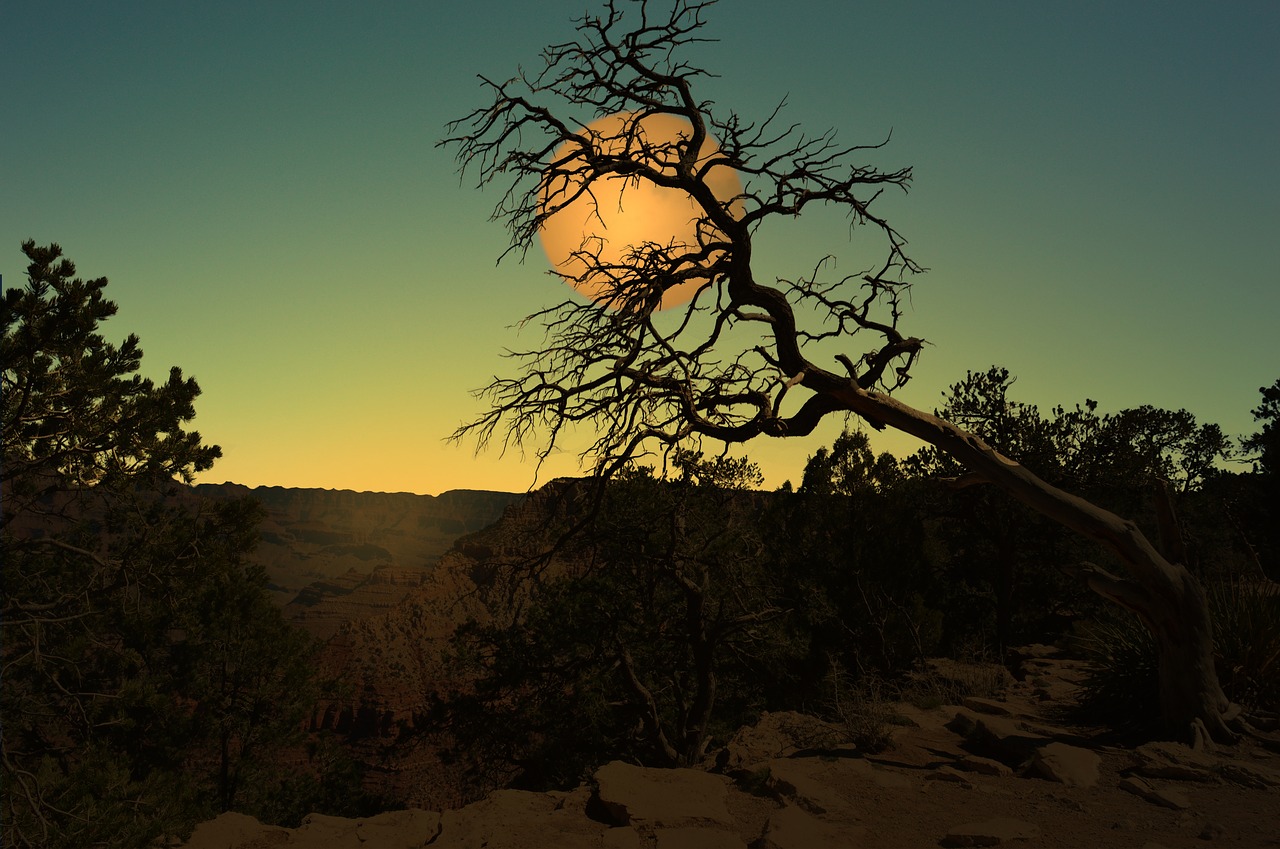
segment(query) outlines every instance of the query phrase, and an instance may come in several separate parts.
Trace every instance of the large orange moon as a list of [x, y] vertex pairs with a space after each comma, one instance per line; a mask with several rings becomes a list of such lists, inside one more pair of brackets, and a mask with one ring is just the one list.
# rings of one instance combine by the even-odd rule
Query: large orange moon
[[[617, 284], [609, 275], [591, 269], [579, 252], [600, 253], [590, 265], [620, 266], [634, 249], [655, 243], [665, 248], [699, 250], [695, 223], [704, 216], [691, 195], [678, 189], [658, 186], [646, 180], [612, 175], [595, 180], [590, 191], [552, 214], [539, 229], [539, 239], [555, 272], [587, 298], [597, 302], [615, 295]], [[674, 149], [664, 146], [692, 137], [692, 127], [685, 119], [666, 114], [654, 114], [641, 118], [640, 131], [631, 143], [634, 158], [666, 173], [675, 173], [673, 164], [656, 161], [644, 153], [644, 148], [658, 146], [662, 159], [674, 159]], [[635, 119], [633, 113], [618, 113], [592, 121], [581, 132], [593, 138], [599, 151], [607, 156], [628, 153], [625, 124]], [[741, 183], [736, 172], [728, 166], [712, 166], [704, 180], [722, 204], [740, 205]], [[562, 202], [583, 185], [571, 175], [559, 175], [544, 181], [540, 191], [540, 210]], [[687, 303], [707, 280], [694, 278], [664, 292], [659, 310]], [[718, 143], [708, 136], [698, 157], [701, 162], [720, 152]], [[555, 152], [553, 162], [571, 154], [577, 145], [568, 141]], [[628, 285], [624, 274], [620, 283]]]

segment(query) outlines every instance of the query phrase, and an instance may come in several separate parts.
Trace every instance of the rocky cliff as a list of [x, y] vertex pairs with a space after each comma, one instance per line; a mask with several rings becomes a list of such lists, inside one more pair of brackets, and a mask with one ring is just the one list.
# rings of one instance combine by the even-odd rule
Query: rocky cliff
[[[468, 798], [455, 775], [439, 761], [431, 711], [432, 695], [455, 684], [444, 660], [454, 628], [468, 620], [488, 621], [487, 599], [492, 592], [518, 591], [518, 582], [507, 582], [530, 558], [548, 547], [547, 519], [581, 509], [581, 484], [558, 480], [506, 507], [501, 518], [487, 527], [458, 538], [432, 569], [409, 577], [417, 581], [377, 613], [351, 617], [335, 627], [322, 652], [319, 663], [325, 675], [341, 682], [342, 696], [316, 706], [310, 730], [341, 733], [351, 751], [369, 768], [367, 789], [419, 805], [450, 807]], [[372, 599], [385, 586], [376, 582], [392, 575], [384, 568], [362, 579], [346, 575], [328, 579], [327, 604], [334, 610], [343, 598]], [[309, 596], [305, 591], [285, 611], [301, 606]]]
[[458, 538], [488, 526], [501, 517], [506, 508], [523, 500], [524, 494], [473, 490], [452, 490], [437, 496], [273, 487], [252, 488], [230, 484], [199, 484], [198, 493], [209, 498], [254, 497], [268, 512], [261, 529], [262, 541], [252, 558], [266, 569], [272, 588], [287, 617], [321, 639], [330, 639], [344, 623], [386, 612], [423, 580], [438, 560]]

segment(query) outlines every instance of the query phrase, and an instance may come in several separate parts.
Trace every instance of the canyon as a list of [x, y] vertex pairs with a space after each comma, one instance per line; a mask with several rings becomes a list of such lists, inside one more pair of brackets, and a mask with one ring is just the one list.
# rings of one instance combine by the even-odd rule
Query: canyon
[[267, 512], [260, 531], [261, 541], [249, 559], [265, 569], [273, 596], [288, 620], [324, 642], [334, 637], [344, 624], [386, 613], [425, 579], [458, 538], [481, 529], [500, 519], [507, 508], [524, 500], [524, 494], [475, 490], [450, 490], [437, 496], [276, 487], [250, 487], [226, 483], [197, 485], [196, 494], [213, 499], [254, 498]]
[[477, 791], [467, 786], [459, 770], [442, 763], [439, 748], [445, 743], [429, 714], [434, 694], [450, 680], [445, 660], [454, 629], [467, 619], [485, 620], [488, 611], [482, 597], [509, 567], [540, 547], [531, 543], [549, 517], [578, 509], [571, 481], [555, 481], [530, 494], [458, 489], [433, 496], [271, 487], [250, 488], [233, 484], [198, 486], [198, 494], [211, 499], [254, 497], [266, 511], [259, 545], [249, 559], [266, 570], [272, 594], [287, 620], [319, 640], [318, 667], [335, 688], [317, 703], [308, 724], [311, 733], [332, 733], [364, 768], [367, 791], [422, 807], [448, 808], [470, 802]]

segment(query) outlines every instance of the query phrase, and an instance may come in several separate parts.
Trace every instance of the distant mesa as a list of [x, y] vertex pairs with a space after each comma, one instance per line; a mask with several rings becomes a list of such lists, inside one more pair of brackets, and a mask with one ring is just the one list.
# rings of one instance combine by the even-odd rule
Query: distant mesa
[[198, 495], [218, 499], [251, 497], [260, 502], [268, 513], [260, 528], [261, 540], [251, 559], [266, 570], [271, 591], [287, 618], [322, 640], [331, 638], [342, 624], [386, 612], [423, 579], [458, 538], [487, 527], [502, 517], [507, 508], [524, 500], [525, 494], [479, 490], [450, 490], [437, 496], [269, 486], [252, 488], [238, 484], [197, 484]]

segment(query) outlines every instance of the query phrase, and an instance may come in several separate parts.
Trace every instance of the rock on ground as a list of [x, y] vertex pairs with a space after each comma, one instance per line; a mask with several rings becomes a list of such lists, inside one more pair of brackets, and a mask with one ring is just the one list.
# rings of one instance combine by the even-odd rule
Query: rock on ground
[[1137, 747], [1132, 753], [1135, 772], [1146, 777], [1163, 778], [1188, 781], [1211, 782], [1217, 780], [1213, 773], [1218, 761], [1212, 756], [1178, 743], [1168, 742], [1151, 742]]
[[856, 815], [863, 800], [859, 798], [853, 798], [837, 789], [855, 787], [859, 784], [867, 784], [886, 789], [906, 789], [913, 786], [913, 781], [904, 775], [887, 770], [862, 758], [846, 757], [832, 759], [812, 757], [777, 758], [769, 762], [770, 775], [767, 784], [773, 792], [812, 813], [846, 817]]
[[965, 738], [969, 745], [1009, 765], [1019, 765], [1028, 759], [1036, 749], [1050, 742], [1049, 738], [1037, 732], [1028, 730], [1019, 723], [1010, 719], [960, 710], [946, 727]]
[[1032, 770], [1043, 777], [1071, 786], [1080, 787], [1093, 787], [1099, 780], [1101, 759], [1095, 752], [1059, 742], [1053, 742], [1038, 748], [1032, 758]]
[[596, 771], [595, 777], [598, 787], [598, 799], [612, 821], [619, 825], [647, 824], [658, 829], [715, 823], [732, 826], [733, 820], [727, 808], [727, 778], [691, 769], [667, 769], [639, 767], [616, 760]]
[[976, 847], [999, 846], [1012, 841], [1033, 839], [1041, 833], [1037, 825], [1019, 820], [1007, 818], [996, 818], [980, 822], [963, 824], [950, 829], [941, 844], [948, 847]]
[[1155, 787], [1143, 779], [1135, 776], [1131, 776], [1121, 779], [1118, 783], [1119, 787], [1142, 798], [1151, 803], [1176, 810], [1184, 810], [1190, 808], [1190, 803], [1187, 797], [1179, 791], [1175, 790]]
[[847, 734], [829, 723], [801, 713], [785, 711], [763, 713], [756, 724], [740, 729], [716, 756], [715, 765], [718, 770], [730, 774], [755, 771], [762, 768], [773, 758], [788, 757], [801, 750], [830, 748], [847, 741]]
[[999, 761], [974, 755], [967, 755], [956, 761], [955, 767], [962, 770], [991, 776], [1006, 777], [1012, 775], [1012, 769]]
[[417, 849], [430, 843], [440, 834], [441, 814], [419, 810], [400, 810], [360, 819], [351, 819], [315, 814], [310, 814], [296, 830], [262, 824], [252, 817], [235, 813], [225, 813], [211, 821], [199, 825], [185, 845], [189, 849], [264, 849], [268, 847], [285, 846], [295, 849], [359, 849], [363, 847], [377, 847], [381, 849]]
[[794, 805], [787, 805], [772, 814], [767, 822], [763, 837], [752, 849], [814, 849], [818, 847], [855, 847], [866, 830], [860, 826], [845, 823], [837, 824], [825, 821]]
[[257, 842], [261, 845], [283, 844], [289, 837], [289, 830], [277, 827], [264, 825], [252, 816], [231, 812], [226, 812], [211, 820], [198, 825], [185, 845], [186, 849], [239, 849]]
[[613, 829], [586, 816], [585, 808], [591, 793], [586, 787], [572, 793], [540, 793], [512, 790], [497, 790], [483, 800], [443, 814], [439, 839], [430, 844], [431, 849], [472, 849], [479, 846], [488, 849], [526, 849], [537, 846], [552, 846], [573, 849], [640, 849], [639, 835], [631, 829]]

